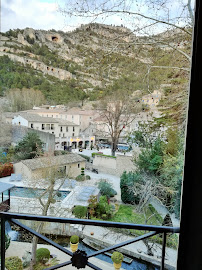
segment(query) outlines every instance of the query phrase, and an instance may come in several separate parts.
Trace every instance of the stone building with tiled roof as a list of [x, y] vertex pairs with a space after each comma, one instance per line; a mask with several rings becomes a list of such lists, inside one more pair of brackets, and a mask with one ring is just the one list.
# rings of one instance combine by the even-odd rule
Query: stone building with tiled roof
[[45, 178], [46, 173], [48, 169], [55, 167], [56, 169], [61, 170], [64, 172], [67, 177], [74, 178], [79, 175], [81, 174], [81, 168], [85, 168], [85, 166], [86, 160], [82, 157], [78, 155], [73, 153], [68, 153], [70, 154], [56, 156], [46, 157], [37, 158], [33, 159], [22, 160], [22, 161], [15, 164], [14, 165], [14, 172], [18, 174], [18, 173], [22, 174], [24, 178], [32, 180], [33, 179], [41, 179]]
[[14, 125], [23, 126], [55, 135], [55, 149], [58, 150], [64, 150], [65, 146], [70, 146], [72, 143], [72, 138], [78, 138], [79, 136], [79, 125], [77, 125], [69, 121], [50, 117], [43, 117], [36, 114], [31, 114], [23, 112], [19, 112], [17, 116], [15, 116], [12, 120], [12, 124]]
[[[4, 121], [12, 124], [16, 126], [23, 126], [32, 129], [52, 134], [54, 134], [55, 138], [55, 150], [63, 150], [82, 147], [83, 148], [95, 144], [95, 137], [90, 134], [87, 136], [81, 132], [81, 122], [79, 119], [78, 124], [71, 119], [68, 120], [66, 116], [65, 111], [61, 109], [44, 109], [39, 108], [39, 109], [25, 111], [13, 113], [4, 113]], [[91, 116], [92, 118], [92, 110], [90, 116], [84, 116], [90, 119], [86, 123], [89, 123]], [[50, 111], [50, 115], [48, 114]]]

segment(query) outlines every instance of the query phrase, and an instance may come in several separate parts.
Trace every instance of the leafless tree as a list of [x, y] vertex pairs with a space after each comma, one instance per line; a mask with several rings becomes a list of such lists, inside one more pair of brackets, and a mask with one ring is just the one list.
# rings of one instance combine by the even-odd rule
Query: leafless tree
[[102, 99], [97, 106], [100, 116], [102, 122], [102, 126], [97, 129], [103, 133], [101, 134], [107, 137], [110, 137], [111, 141], [111, 152], [114, 157], [116, 151], [120, 136], [124, 129], [128, 127], [135, 118], [135, 114], [139, 111], [141, 107], [139, 103], [135, 102], [134, 100], [129, 98], [129, 92], [122, 90], [124, 91], [117, 91], [116, 93], [112, 94], [106, 98]]
[[[60, 6], [60, 10], [65, 16], [69, 16], [75, 18], [82, 18], [85, 23], [90, 22], [96, 22], [110, 24], [113, 20], [121, 24], [122, 36], [124, 37], [128, 37], [128, 43], [132, 43], [136, 45], [153, 45], [160, 44], [174, 50], [176, 50], [190, 60], [190, 55], [180, 48], [179, 44], [181, 35], [183, 32], [191, 41], [193, 21], [194, 23], [193, 0], [147, 0], [142, 1], [134, 0], [116, 0], [118, 1], [108, 0], [95, 1], [89, 0], [70, 0], [65, 6]], [[177, 37], [174, 35], [173, 30], [177, 33], [179, 37], [177, 41], [172, 39]], [[126, 31], [125, 25], [132, 31]], [[163, 35], [159, 35], [159, 33], [164, 33]]]
[[12, 140], [11, 136], [12, 138], [12, 125], [5, 122], [3, 118], [3, 112], [0, 108], [0, 147], [6, 147], [10, 146]]
[[[48, 156], [44, 157], [44, 161], [42, 159], [42, 163], [44, 162], [46, 167], [48, 163], [50, 165], [48, 169], [44, 170], [43, 177], [43, 181], [46, 186], [45, 190], [38, 198], [42, 210], [41, 214], [44, 216], [48, 216], [48, 211], [50, 206], [55, 203], [55, 199], [58, 192], [61, 187], [64, 183], [64, 180], [62, 172], [61, 172], [59, 167], [57, 164], [53, 165], [52, 158], [52, 154], [48, 153]], [[35, 235], [33, 238], [32, 245], [32, 256], [30, 268], [32, 270], [34, 266], [36, 263], [36, 251], [37, 247], [38, 239]], [[40, 234], [43, 228], [43, 222], [41, 222], [38, 226], [36, 231]], [[35, 181], [35, 186], [38, 182], [39, 181]]]
[[8, 92], [6, 96], [9, 102], [10, 107], [11, 111], [15, 112], [23, 110], [32, 109], [34, 105], [35, 106], [39, 106], [41, 105], [45, 102], [45, 98], [43, 94], [40, 90], [29, 89], [23, 88], [22, 90], [20, 89], [12, 89]]
[[167, 196], [172, 195], [175, 191], [170, 188], [165, 186], [161, 184], [157, 177], [148, 175], [146, 173], [142, 174], [141, 181], [139, 182], [135, 182], [133, 186], [129, 187], [130, 191], [132, 191], [134, 195], [139, 197], [139, 202], [136, 209], [138, 213], [143, 211], [143, 210], [152, 198], [156, 198], [159, 202], [160, 204], [164, 205], [166, 201]]

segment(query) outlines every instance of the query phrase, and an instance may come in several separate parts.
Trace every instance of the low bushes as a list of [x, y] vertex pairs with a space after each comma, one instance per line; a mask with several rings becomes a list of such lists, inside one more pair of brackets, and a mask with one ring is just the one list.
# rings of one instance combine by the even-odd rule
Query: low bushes
[[78, 181], [90, 180], [91, 179], [89, 175], [78, 175], [75, 179]]
[[5, 265], [7, 269], [8, 270], [23, 270], [23, 266], [22, 262], [20, 258], [16, 256], [11, 256], [13, 257], [9, 257], [5, 259]]
[[88, 207], [78, 205], [76, 206], [75, 206], [73, 210], [73, 215], [74, 213], [75, 217], [80, 218], [85, 218], [87, 214], [88, 209], [86, 208]]
[[138, 204], [139, 202], [139, 196], [134, 194], [134, 193], [132, 190], [133, 187], [135, 182], [138, 182], [140, 179], [140, 175], [136, 173], [130, 172], [128, 173], [124, 172], [121, 176], [120, 182], [121, 194], [121, 199], [124, 203], [133, 204]]
[[105, 155], [101, 152], [94, 152], [91, 154], [94, 159], [95, 155], [104, 157], [115, 158], [116, 160], [116, 157], [114, 156], [109, 155]]
[[113, 214], [112, 207], [108, 202], [107, 197], [105, 196], [100, 196], [98, 205], [97, 206], [95, 210], [97, 218], [101, 218], [105, 220], [109, 219], [112, 215]]
[[10, 163], [6, 163], [4, 164], [0, 164], [0, 177], [4, 177], [9, 176], [12, 174], [10, 173], [14, 173], [13, 166], [14, 165]]
[[116, 195], [117, 195], [117, 193], [113, 188], [112, 184], [107, 181], [103, 179], [104, 180], [102, 180], [98, 183], [98, 187], [100, 190], [101, 195], [104, 195], [102, 196], [106, 195], [108, 199], [109, 198], [112, 197]]
[[100, 196], [99, 201], [98, 203], [97, 198], [97, 196], [95, 196], [91, 195], [89, 201], [88, 199], [89, 205], [89, 209], [88, 207], [90, 217], [92, 218], [96, 218], [101, 219], [99, 218], [106, 220], [110, 218], [113, 214], [113, 210], [111, 205], [109, 204], [106, 196]]
[[39, 248], [38, 250], [37, 248], [36, 255], [36, 261], [42, 263], [46, 263], [50, 258], [50, 251], [46, 248]]

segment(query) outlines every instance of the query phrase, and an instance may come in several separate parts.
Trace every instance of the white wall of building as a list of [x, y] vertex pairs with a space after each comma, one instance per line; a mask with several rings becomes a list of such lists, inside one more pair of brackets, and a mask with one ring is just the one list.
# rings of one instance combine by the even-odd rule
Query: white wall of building
[[12, 124], [15, 125], [20, 125], [28, 127], [28, 121], [21, 116], [20, 115], [16, 117], [12, 120]]

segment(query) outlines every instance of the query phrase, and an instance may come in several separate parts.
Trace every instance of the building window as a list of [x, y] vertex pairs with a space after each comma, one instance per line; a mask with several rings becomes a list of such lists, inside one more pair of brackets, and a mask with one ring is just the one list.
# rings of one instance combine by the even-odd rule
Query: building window
[[54, 132], [51, 133], [54, 134]]
[[31, 128], [33, 128], [33, 123], [31, 123]]
[[63, 139], [65, 137], [65, 133], [63, 133]]
[[42, 130], [46, 129], [45, 128], [44, 126], [46, 125], [42, 124]]
[[74, 137], [74, 133], [72, 133], [73, 138]]
[[66, 132], [68, 132], [68, 127], [66, 127]]
[[78, 164], [78, 168], [80, 168], [80, 164]]
[[73, 131], [74, 133], [75, 129], [73, 126]]
[[63, 130], [61, 126], [60, 129], [61, 133]]

